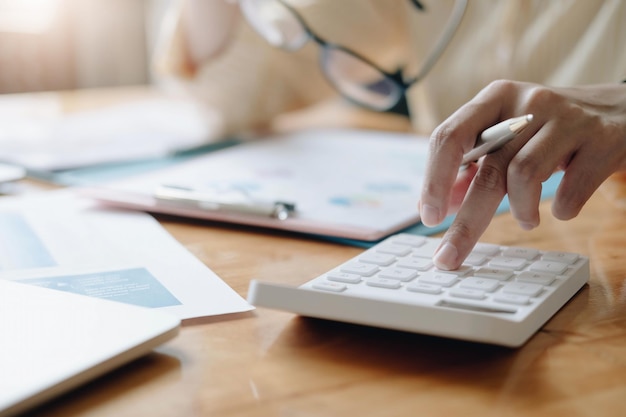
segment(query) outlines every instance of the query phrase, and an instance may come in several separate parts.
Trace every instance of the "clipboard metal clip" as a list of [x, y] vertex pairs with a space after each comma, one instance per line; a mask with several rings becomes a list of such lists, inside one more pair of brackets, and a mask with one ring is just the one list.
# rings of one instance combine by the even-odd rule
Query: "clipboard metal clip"
[[172, 204], [182, 206], [191, 207], [202, 210], [251, 215], [265, 216], [281, 220], [285, 220], [293, 215], [296, 211], [296, 207], [295, 203], [280, 201], [264, 201], [251, 199], [247, 195], [242, 198], [222, 197], [213, 193], [205, 192], [191, 188], [175, 185], [161, 185], [156, 190], [153, 195], [158, 203]]

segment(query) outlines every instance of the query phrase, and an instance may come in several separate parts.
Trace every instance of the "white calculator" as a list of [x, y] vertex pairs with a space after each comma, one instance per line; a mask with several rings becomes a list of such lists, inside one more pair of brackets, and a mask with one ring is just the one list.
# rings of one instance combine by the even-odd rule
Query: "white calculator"
[[247, 300], [255, 306], [287, 311], [306, 316], [512, 347], [521, 346], [565, 304], [588, 280], [590, 272], [588, 258], [578, 254], [478, 243], [461, 267], [454, 271], [437, 270], [432, 263], [433, 254], [441, 239], [405, 234], [397, 234], [382, 241], [359, 255], [324, 274], [298, 287], [263, 282], [252, 280]]

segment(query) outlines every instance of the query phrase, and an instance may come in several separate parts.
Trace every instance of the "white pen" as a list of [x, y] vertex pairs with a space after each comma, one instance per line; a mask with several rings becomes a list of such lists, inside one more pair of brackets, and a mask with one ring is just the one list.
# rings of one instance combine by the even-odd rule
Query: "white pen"
[[483, 131], [472, 150], [466, 153], [463, 157], [462, 164], [462, 168], [466, 167], [469, 163], [476, 161], [481, 157], [497, 150], [524, 130], [530, 123], [533, 119], [533, 114], [528, 114], [523, 116], [512, 118], [499, 123]]
[[253, 215], [267, 216], [280, 220], [284, 220], [291, 216], [295, 211], [295, 204], [290, 202], [274, 201], [269, 202], [256, 200], [247, 200], [237, 201], [220, 199], [199, 191], [185, 187], [168, 185], [160, 185], [154, 193], [154, 198], [159, 202], [175, 205], [193, 207], [202, 210]]

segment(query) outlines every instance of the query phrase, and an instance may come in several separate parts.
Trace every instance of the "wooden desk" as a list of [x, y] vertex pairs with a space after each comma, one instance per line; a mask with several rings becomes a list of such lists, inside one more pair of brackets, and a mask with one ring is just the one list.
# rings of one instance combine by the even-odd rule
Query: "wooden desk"
[[[549, 202], [541, 204], [542, 226], [531, 232], [522, 231], [509, 214], [497, 216], [481, 240], [544, 249], [579, 252], [590, 256], [592, 268], [591, 282], [522, 348], [516, 350], [372, 328], [295, 317], [291, 314], [259, 309], [254, 313], [186, 323], [179, 337], [159, 349], [157, 353], [129, 365], [36, 410], [36, 416], [202, 416], [239, 417], [260, 416], [301, 417], [392, 416], [626, 416], [626, 211], [605, 196], [624, 196], [623, 187], [596, 193], [577, 219], [565, 223], [551, 218]], [[251, 278], [301, 284], [358, 253], [360, 249], [270, 232], [160, 218], [167, 230], [244, 297]]]

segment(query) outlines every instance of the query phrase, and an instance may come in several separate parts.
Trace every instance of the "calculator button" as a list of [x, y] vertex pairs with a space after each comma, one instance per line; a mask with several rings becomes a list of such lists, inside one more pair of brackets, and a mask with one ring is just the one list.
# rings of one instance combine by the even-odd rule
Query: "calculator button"
[[355, 284], [360, 283], [362, 280], [361, 276], [357, 274], [341, 272], [332, 272], [327, 275], [327, 279], [331, 281], [342, 282], [346, 283]]
[[541, 260], [543, 261], [536, 261], [529, 266], [531, 271], [551, 273], [557, 275], [561, 274], [567, 270], [568, 265], [562, 262], [552, 261], [547, 261]]
[[355, 263], [351, 263], [343, 266], [339, 269], [343, 272], [352, 273], [357, 274], [363, 276], [370, 276], [379, 271], [379, 267], [373, 264], [369, 264], [356, 262]]
[[481, 253], [475, 252], [477, 253], [472, 253], [465, 259], [464, 263], [468, 265], [477, 266], [479, 266], [485, 263], [488, 258], [487, 255]]
[[555, 280], [555, 276], [551, 274], [535, 272], [525, 271], [516, 276], [516, 281], [539, 284], [540, 285], [549, 285]]
[[474, 272], [474, 275], [486, 278], [496, 279], [501, 281], [505, 281], [511, 278], [515, 274], [510, 270], [494, 268], [481, 268]]
[[385, 244], [375, 249], [380, 253], [390, 254], [398, 256], [405, 256], [411, 253], [411, 248], [405, 245], [391, 244]]
[[521, 270], [527, 263], [525, 259], [521, 258], [517, 258], [502, 256], [493, 258], [489, 263], [489, 266], [495, 268], [503, 268], [515, 270]]
[[378, 265], [383, 266], [387, 266], [395, 262], [396, 258], [394, 255], [380, 253], [368, 252], [358, 258], [360, 262]]
[[456, 283], [458, 279], [457, 275], [447, 273], [439, 272], [430, 272], [422, 275], [418, 278], [419, 282], [440, 285], [444, 287], [449, 287]]
[[405, 258], [398, 261], [397, 266], [403, 268], [416, 269], [414, 270], [425, 271], [431, 269], [433, 265], [432, 261], [428, 258], [410, 257], [412, 258]]
[[335, 292], [340, 292], [344, 291], [347, 287], [343, 284], [335, 282], [323, 281], [319, 281], [321, 282], [316, 282], [311, 285], [315, 289], [326, 291]]
[[418, 275], [416, 271], [411, 269], [403, 268], [391, 267], [393, 268], [387, 268], [381, 271], [378, 275], [380, 278], [394, 279], [402, 281], [408, 281], [414, 278]]
[[423, 293], [436, 295], [441, 293], [443, 291], [441, 286], [437, 285], [418, 282], [414, 282], [406, 287], [408, 291]]
[[498, 288], [500, 281], [492, 279], [477, 277], [470, 277], [463, 279], [459, 285], [460, 287], [465, 288], [480, 290], [487, 292], [491, 292]]
[[579, 255], [572, 253], [558, 252], [550, 251], [552, 252], [547, 252], [542, 255], [542, 260], [547, 261], [555, 261], [565, 263], [570, 265], [574, 263], [579, 259]]
[[369, 279], [365, 283], [370, 286], [383, 288], [394, 289], [400, 288], [401, 284], [399, 280], [395, 279], [390, 279], [375, 277]]
[[529, 297], [534, 297], [540, 294], [543, 290], [543, 286], [537, 284], [518, 282], [512, 282], [505, 285], [502, 290], [504, 293], [508, 293], [528, 296]]
[[429, 258], [429, 259], [433, 257], [435, 252], [438, 247], [440, 242], [436, 240], [430, 240], [418, 248], [413, 250], [413, 256], [420, 257]]
[[472, 252], [479, 253], [491, 256], [493, 256], [500, 253], [500, 247], [499, 245], [484, 243], [477, 243], [472, 250]]
[[530, 300], [528, 296], [521, 295], [508, 293], [500, 293], [495, 295], [493, 299], [495, 301], [501, 303], [520, 305], [525, 305], [529, 304]]
[[455, 275], [459, 277], [465, 276], [469, 274], [475, 270], [470, 266], [466, 265], [461, 265], [460, 267], [455, 270], [443, 270], [435, 269], [435, 271], [434, 272], [451, 274]]
[[426, 238], [422, 236], [406, 235], [397, 235], [390, 240], [394, 244], [411, 246], [412, 247], [417, 247], [422, 246], [426, 242]]
[[502, 253], [503, 256], [508, 257], [518, 258], [522, 258], [529, 261], [536, 258], [540, 252], [535, 249], [524, 248], [514, 247], [509, 247], [504, 249]]
[[477, 290], [464, 288], [454, 288], [449, 291], [449, 295], [454, 297], [472, 299], [481, 300], [485, 298], [486, 296], [484, 291]]

